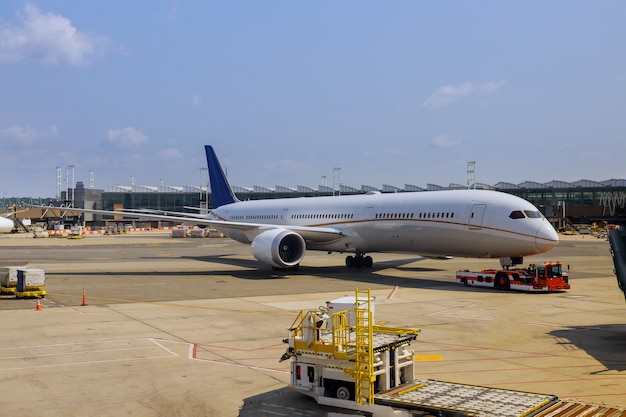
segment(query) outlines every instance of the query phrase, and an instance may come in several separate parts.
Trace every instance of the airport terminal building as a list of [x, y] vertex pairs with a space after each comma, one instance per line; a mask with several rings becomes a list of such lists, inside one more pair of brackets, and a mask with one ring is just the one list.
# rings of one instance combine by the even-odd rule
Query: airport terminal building
[[[581, 180], [576, 182], [553, 181], [546, 183], [527, 181], [520, 184], [501, 182], [491, 185], [477, 183], [473, 188], [495, 190], [515, 195], [532, 202], [557, 227], [562, 228], [572, 224], [591, 224], [602, 221], [612, 224], [626, 224], [626, 179], [613, 179], [604, 181]], [[188, 207], [212, 208], [211, 194], [207, 187], [193, 186], [172, 187], [168, 186], [108, 186], [106, 190], [86, 189], [80, 181], [74, 190], [62, 193], [62, 200], [67, 204], [72, 204], [76, 207], [109, 210], [122, 209], [146, 209], [198, 213]], [[335, 188], [324, 186], [313, 188], [301, 186], [293, 188], [283, 186], [269, 187], [247, 187], [233, 186], [235, 193], [240, 200], [249, 200], [359, 194], [370, 192], [390, 193], [395, 192], [435, 192], [440, 190], [463, 189], [468, 187], [457, 184], [442, 186], [430, 184], [425, 188], [407, 184], [402, 188], [386, 185], [379, 189], [366, 185], [356, 188], [343, 185]], [[75, 219], [90, 225], [101, 226], [116, 219], [100, 215], [86, 215], [81, 219]]]

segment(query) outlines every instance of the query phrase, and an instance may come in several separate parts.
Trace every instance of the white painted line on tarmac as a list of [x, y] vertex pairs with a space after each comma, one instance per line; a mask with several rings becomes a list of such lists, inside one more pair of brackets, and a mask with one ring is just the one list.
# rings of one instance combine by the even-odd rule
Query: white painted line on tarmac
[[282, 370], [270, 368], [254, 366], [247, 365], [235, 363], [229, 362], [231, 363], [215, 360], [203, 359], [190, 356], [189, 359], [196, 361], [221, 365], [227, 366], [231, 366], [241, 368], [273, 372], [285, 374], [289, 374], [291, 370]]
[[104, 363], [126, 362], [139, 361], [144, 361], [150, 359], [171, 358], [171, 355], [164, 356], [158, 356], [146, 358], [117, 359], [100, 360], [96, 360], [79, 362], [71, 362], [59, 364], [38, 365], [30, 366], [7, 368], [0, 368], [0, 371], [7, 371], [24, 370], [37, 369], [59, 367], [69, 366], [84, 365], [90, 365]]
[[[28, 346], [0, 347], [0, 371], [22, 370], [106, 363], [141, 361], [177, 357], [177, 354], [152, 338], [143, 338], [139, 339], [125, 339], [68, 343]], [[80, 357], [84, 359], [77, 360]]]
[[45, 348], [65, 346], [70, 346], [91, 345], [95, 344], [118, 343], [135, 341], [139, 341], [148, 340], [145, 338], [134, 338], [130, 339], [119, 339], [99, 340], [79, 342], [63, 343], [48, 344], [32, 345], [16, 346], [10, 347], [0, 347], [0, 351], [4, 350], [19, 349], [26, 349]]
[[27, 354], [23, 356], [4, 357], [0, 357], [0, 361], [9, 360], [31, 359], [35, 358], [58, 357], [69, 356], [82, 355], [86, 355], [100, 353], [125, 352], [136, 350], [151, 350], [153, 347], [135, 347], [131, 348], [107, 349], [75, 352], [59, 353], [42, 354], [36, 355]]
[[168, 352], [172, 355], [175, 356], [180, 356], [171, 350], [155, 340], [151, 338], [147, 339], [162, 349]]

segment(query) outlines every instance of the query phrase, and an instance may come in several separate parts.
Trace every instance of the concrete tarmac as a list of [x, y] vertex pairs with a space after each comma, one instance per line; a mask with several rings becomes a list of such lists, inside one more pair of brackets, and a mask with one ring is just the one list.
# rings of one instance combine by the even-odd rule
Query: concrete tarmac
[[[0, 297], [0, 408], [2, 415], [71, 416], [327, 416], [331, 409], [317, 405], [313, 400], [288, 388], [289, 362], [278, 363], [287, 346], [281, 342], [299, 311], [323, 305], [325, 301], [370, 288], [376, 297], [376, 323], [423, 329], [412, 347], [418, 356], [417, 377], [552, 394], [559, 396], [626, 407], [626, 302], [616, 283], [608, 242], [588, 236], [563, 236], [560, 245], [549, 253], [525, 259], [525, 264], [557, 259], [570, 266], [571, 291], [549, 294], [531, 294], [470, 288], [454, 283], [457, 269], [478, 270], [499, 265], [497, 260], [453, 259], [445, 262], [404, 255], [373, 254], [375, 264], [372, 269], [347, 270], [343, 255], [309, 251], [299, 271], [281, 275], [263, 267], [253, 258], [248, 247], [226, 239], [172, 239], [168, 233], [155, 231], [116, 236], [91, 236], [75, 240], [56, 238], [35, 239], [23, 234], [0, 237], [0, 264], [45, 269], [47, 295], [41, 302], [42, 310], [35, 310], [37, 300]], [[87, 303], [82, 305], [84, 289]]]

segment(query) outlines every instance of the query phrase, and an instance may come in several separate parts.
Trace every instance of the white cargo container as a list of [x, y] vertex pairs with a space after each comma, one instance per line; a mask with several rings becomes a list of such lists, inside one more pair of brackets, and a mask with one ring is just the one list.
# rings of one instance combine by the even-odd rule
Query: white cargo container
[[[357, 305], [355, 296], [345, 296], [335, 300], [325, 302], [330, 313], [334, 313], [347, 310], [346, 318], [348, 326], [355, 326], [355, 309], [367, 309], [367, 305], [368, 301], [367, 296], [359, 296], [359, 303]], [[375, 296], [371, 296], [370, 301], [370, 311], [373, 319], [375, 311]]]
[[197, 238], [202, 238], [206, 237], [206, 229], [200, 228], [193, 228], [190, 232], [190, 237]]
[[6, 288], [13, 287], [17, 287], [18, 275], [18, 270], [28, 268], [25, 266], [8, 266], [0, 268], [0, 286]]
[[185, 238], [189, 236], [187, 228], [175, 228], [177, 229], [173, 229], [171, 235], [172, 238]]
[[22, 292], [26, 291], [43, 289], [45, 286], [45, 271], [41, 269], [29, 269], [18, 269], [17, 273], [18, 277], [18, 292]]

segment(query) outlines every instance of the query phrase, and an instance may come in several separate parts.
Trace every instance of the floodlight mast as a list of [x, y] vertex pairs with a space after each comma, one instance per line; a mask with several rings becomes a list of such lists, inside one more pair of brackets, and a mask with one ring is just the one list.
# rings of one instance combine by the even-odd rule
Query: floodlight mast
[[468, 161], [467, 164], [467, 188], [470, 189], [476, 189], [476, 170], [475, 172], [476, 161]]

